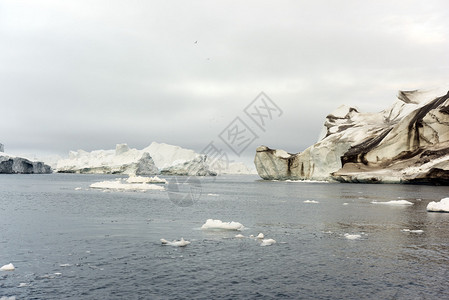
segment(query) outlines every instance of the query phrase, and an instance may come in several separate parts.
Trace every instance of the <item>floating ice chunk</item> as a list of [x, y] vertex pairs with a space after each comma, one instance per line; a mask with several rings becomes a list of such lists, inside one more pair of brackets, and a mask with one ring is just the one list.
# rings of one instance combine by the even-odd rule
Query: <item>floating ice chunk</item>
[[63, 267], [69, 267], [72, 265], [67, 263], [65, 264], [61, 264], [58, 266]]
[[55, 272], [57, 273], [55, 273], [53, 274], [59, 276], [63, 274], [59, 272]]
[[370, 203], [375, 204], [389, 205], [396, 206], [413, 205], [413, 203], [406, 200], [391, 200], [393, 201], [381, 202], [373, 201]]
[[449, 212], [449, 198], [444, 198], [439, 201], [441, 202], [436, 202], [434, 201], [430, 202], [427, 206], [427, 211], [432, 212]]
[[190, 244], [192, 242], [188, 241], [187, 241], [182, 238], [179, 241], [175, 240], [171, 242], [166, 240], [162, 238], [163, 239], [160, 239], [162, 245], [168, 245], [178, 247], [184, 247]]
[[229, 222], [224, 222], [220, 220], [218, 220], [208, 219], [205, 224], [202, 225], [201, 229], [206, 230], [241, 230], [245, 227], [240, 223], [236, 222], [233, 221]]
[[235, 238], [245, 238], [245, 236], [241, 234], [237, 234], [236, 236], [235, 234]]
[[166, 189], [162, 186], [154, 184], [138, 183], [123, 183], [120, 181], [101, 181], [103, 182], [99, 182], [91, 184], [90, 187], [93, 188], [101, 189], [108, 190], [106, 189], [117, 190], [138, 191], [138, 190], [142, 191], [151, 190], [162, 190]]
[[82, 188], [81, 187], [77, 187], [73, 190], [82, 190]]
[[260, 239], [264, 239], [264, 234], [263, 233], [259, 233], [257, 237], [255, 238]]
[[129, 178], [125, 181], [128, 183], [161, 183], [166, 184], [168, 183], [167, 180], [159, 178], [158, 176], [151, 177], [137, 176], [129, 176]]
[[15, 268], [13, 264], [12, 263], [8, 263], [10, 264], [4, 265], [0, 268], [0, 271], [11, 271], [15, 270]]
[[405, 229], [400, 230], [403, 232], [415, 233], [420, 234], [424, 232], [423, 230], [415, 230]]
[[20, 288], [21, 287], [26, 287], [30, 285], [27, 283], [22, 283], [24, 282], [20, 283], [19, 283], [18, 287]]
[[318, 201], [312, 200], [306, 200], [304, 201], [302, 202], [304, 203], [313, 204], [320, 203]]
[[357, 234], [353, 234], [345, 233], [344, 236], [346, 239], [353, 240], [361, 238], [361, 235]]
[[261, 245], [262, 246], [269, 246], [274, 244], [277, 242], [273, 239], [263, 239]]
[[209, 194], [206, 195], [210, 196], [219, 196], [219, 194], [209, 193]]
[[16, 297], [14, 296], [9, 297], [7, 296], [2, 296], [1, 298], [0, 296], [0, 300], [16, 300]]
[[350, 203], [343, 203], [344, 206], [348, 205]]

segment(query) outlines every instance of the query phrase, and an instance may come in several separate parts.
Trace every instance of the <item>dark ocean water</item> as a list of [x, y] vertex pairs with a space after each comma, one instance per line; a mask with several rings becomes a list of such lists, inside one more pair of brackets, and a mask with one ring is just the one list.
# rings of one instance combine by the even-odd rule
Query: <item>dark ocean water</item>
[[[0, 295], [21, 299], [449, 299], [449, 214], [425, 212], [427, 203], [449, 196], [449, 187], [278, 182], [259, 181], [257, 176], [225, 176], [184, 183], [179, 178], [180, 193], [191, 187], [196, 196], [193, 206], [181, 206], [175, 194], [162, 191], [134, 192], [105, 192], [88, 188], [90, 183], [117, 178], [113, 176], [54, 174], [50, 175], [0, 175], [0, 266], [13, 262], [16, 270], [0, 272]], [[253, 238], [236, 239], [237, 232], [200, 230], [201, 225], [209, 218], [241, 222], [245, 227], [241, 234], [247, 236], [261, 232], [277, 241], [275, 245], [263, 247]], [[182, 237], [192, 243], [184, 248], [160, 245], [160, 239], [174, 240]], [[411, 206], [372, 205], [372, 201], [401, 200], [413, 202]], [[361, 237], [350, 241], [344, 234], [357, 234]], [[403, 232], [402, 229], [423, 230], [422, 233]], [[319, 203], [303, 203], [307, 199]], [[172, 182], [175, 178], [165, 177]]]

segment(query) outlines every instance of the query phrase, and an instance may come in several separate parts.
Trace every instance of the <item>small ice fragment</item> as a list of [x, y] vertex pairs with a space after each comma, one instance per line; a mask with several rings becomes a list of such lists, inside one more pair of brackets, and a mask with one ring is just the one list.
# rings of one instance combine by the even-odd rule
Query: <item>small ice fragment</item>
[[350, 203], [343, 203], [344, 206], [348, 205]]
[[254, 238], [254, 235], [251, 234], [249, 237], [252, 238]]
[[344, 235], [346, 239], [353, 240], [361, 238], [361, 235], [357, 234], [351, 234], [345, 233]]
[[264, 239], [264, 234], [263, 233], [259, 233], [257, 237], [255, 238], [260, 239]]
[[410, 233], [416, 233], [420, 234], [424, 232], [423, 230], [410, 230]]
[[263, 239], [261, 245], [262, 246], [269, 246], [274, 244], [277, 242], [273, 239]]
[[164, 239], [160, 239], [162, 245], [168, 245], [178, 247], [183, 247], [188, 245], [192, 242], [188, 241], [187, 241], [182, 238], [181, 239], [180, 241], [175, 240], [171, 242]]
[[412, 205], [413, 205], [413, 203], [406, 200], [394, 200], [390, 201], [384, 202], [379, 202], [373, 201], [370, 203], [375, 204], [390, 205], [395, 206]]
[[245, 236], [241, 234], [237, 234], [236, 236], [235, 234], [235, 238], [245, 238]]
[[16, 297], [14, 296], [9, 297], [7, 296], [2, 296], [1, 298], [0, 296], [0, 300], [16, 300]]
[[219, 196], [219, 194], [209, 193], [209, 194], [206, 195], [210, 196]]
[[82, 188], [81, 187], [77, 187], [73, 190], [82, 190]]
[[404, 228], [406, 229], [401, 229], [401, 232], [410, 232], [410, 229]]
[[216, 229], [223, 230], [242, 230], [244, 226], [240, 223], [232, 221], [230, 222], [224, 222], [220, 220], [218, 220], [208, 219], [205, 224], [202, 225], [201, 229], [206, 230], [210, 229], [213, 230], [218, 230]]
[[302, 203], [306, 203], [313, 204], [320, 203], [318, 201], [314, 200], [306, 200]]
[[10, 264], [4, 265], [0, 268], [0, 271], [11, 271], [15, 270], [15, 268], [13, 264], [12, 263], [8, 263]]
[[72, 265], [67, 263], [65, 264], [60, 264], [60, 267], [69, 267]]
[[28, 286], [28, 283], [22, 283], [24, 282], [18, 284], [20, 285], [17, 287], [24, 287]]
[[57, 273], [55, 273], [53, 274], [58, 276], [63, 274], [59, 272], [55, 272]]
[[428, 203], [427, 207], [427, 211], [430, 212], [449, 212], [449, 198], [444, 198], [437, 202], [433, 201]]

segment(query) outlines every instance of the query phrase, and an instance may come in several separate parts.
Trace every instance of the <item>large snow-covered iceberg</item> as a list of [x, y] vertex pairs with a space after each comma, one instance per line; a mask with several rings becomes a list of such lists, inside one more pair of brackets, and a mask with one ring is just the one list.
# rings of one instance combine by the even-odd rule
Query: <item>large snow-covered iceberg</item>
[[[206, 155], [196, 153], [195, 151], [177, 146], [153, 142], [147, 147], [141, 150], [131, 149], [125, 144], [118, 144], [115, 150], [99, 150], [88, 152], [81, 150], [69, 152], [69, 158], [59, 160], [56, 168], [58, 172], [69, 173], [121, 174], [152, 175], [158, 174], [175, 175], [204, 176], [215, 175], [219, 172], [215, 171], [216, 162], [211, 166]], [[234, 172], [239, 174], [252, 172], [241, 163], [230, 163], [225, 171], [228, 173]]]
[[0, 154], [0, 174], [45, 174], [52, 173], [51, 167], [42, 162], [38, 161], [34, 161], [24, 158], [6, 154], [2, 152]]
[[258, 173], [263, 179], [292, 180], [334, 180], [342, 182], [397, 183], [418, 183], [449, 184], [449, 93], [442, 89], [429, 91], [400, 91], [396, 100], [391, 107], [378, 113], [361, 113], [355, 107], [342, 106], [327, 116], [324, 126], [323, 135], [319, 141], [301, 153], [293, 154], [263, 146], [258, 147], [256, 151], [255, 163]]

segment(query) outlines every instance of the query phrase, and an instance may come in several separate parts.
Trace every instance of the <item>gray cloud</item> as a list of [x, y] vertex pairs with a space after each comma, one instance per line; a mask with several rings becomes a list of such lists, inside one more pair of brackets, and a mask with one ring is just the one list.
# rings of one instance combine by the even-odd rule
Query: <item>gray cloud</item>
[[265, 91], [284, 111], [283, 117], [268, 124], [266, 132], [257, 132], [260, 137], [243, 154], [250, 157], [259, 143], [294, 152], [301, 151], [316, 140], [326, 115], [341, 104], [356, 105], [364, 111], [379, 111], [393, 102], [397, 89], [424, 88], [448, 84], [449, 20], [443, 15], [449, 8], [447, 1], [363, 1], [145, 1], [129, 1], [3, 1], [0, 5], [0, 84], [2, 113], [0, 138], [10, 152], [61, 153], [76, 149], [113, 148], [116, 143], [127, 142], [130, 146], [141, 148], [153, 141], [165, 142], [200, 150], [211, 141], [237, 116], [244, 117], [243, 110], [261, 91]]

